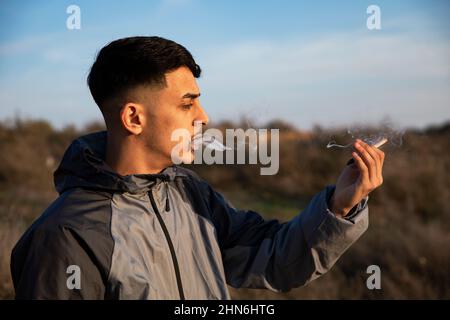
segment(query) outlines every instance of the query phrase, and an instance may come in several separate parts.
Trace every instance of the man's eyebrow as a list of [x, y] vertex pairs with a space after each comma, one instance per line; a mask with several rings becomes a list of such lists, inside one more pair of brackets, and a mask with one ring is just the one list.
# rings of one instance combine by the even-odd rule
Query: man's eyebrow
[[202, 94], [200, 93], [187, 93], [185, 94], [181, 97], [182, 99], [187, 98], [194, 99], [200, 96]]

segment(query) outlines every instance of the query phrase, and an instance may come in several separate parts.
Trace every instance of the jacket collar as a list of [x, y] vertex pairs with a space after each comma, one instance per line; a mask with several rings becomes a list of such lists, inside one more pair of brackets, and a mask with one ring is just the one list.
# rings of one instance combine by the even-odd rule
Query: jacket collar
[[54, 182], [56, 190], [61, 194], [68, 189], [78, 187], [90, 188], [92, 189], [138, 193], [148, 191], [152, 186], [160, 181], [169, 181], [173, 180], [178, 176], [186, 175], [174, 165], [166, 168], [159, 173], [155, 174], [133, 174], [125, 176], [121, 176], [110, 168], [105, 162], [107, 131], [101, 131], [82, 136], [72, 142], [66, 151], [60, 164], [54, 173]]

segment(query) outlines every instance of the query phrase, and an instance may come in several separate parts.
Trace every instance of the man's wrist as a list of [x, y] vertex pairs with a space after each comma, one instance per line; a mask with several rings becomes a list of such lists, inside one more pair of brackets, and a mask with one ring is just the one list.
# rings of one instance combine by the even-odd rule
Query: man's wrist
[[343, 218], [349, 213], [351, 209], [340, 208], [340, 207], [336, 205], [335, 197], [334, 196], [334, 192], [333, 195], [332, 195], [328, 206], [331, 212], [335, 214], [338, 217]]

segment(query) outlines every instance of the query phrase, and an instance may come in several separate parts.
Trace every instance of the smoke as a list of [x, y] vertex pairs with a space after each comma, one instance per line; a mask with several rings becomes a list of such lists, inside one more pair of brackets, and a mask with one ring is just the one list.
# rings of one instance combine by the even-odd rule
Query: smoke
[[240, 139], [238, 138], [236, 142], [232, 141], [231, 146], [228, 141], [226, 146], [214, 136], [210, 135], [206, 133], [195, 137], [192, 141], [192, 148], [197, 149], [202, 145], [206, 148], [219, 151], [231, 150], [235, 150], [243, 148], [246, 146], [248, 146], [250, 152], [257, 152], [258, 148], [258, 141], [267, 141], [267, 134], [261, 133], [258, 135], [257, 139], [253, 140], [249, 139], [251, 141], [247, 142], [245, 139], [245, 137]]
[[354, 140], [359, 139], [371, 145], [375, 144], [384, 138], [388, 140], [387, 144], [396, 147], [401, 147], [403, 141], [403, 137], [405, 130], [396, 129], [394, 125], [390, 122], [386, 121], [377, 127], [373, 127], [353, 126], [352, 128], [348, 128], [344, 136], [346, 137], [345, 142], [341, 143], [336, 142], [336, 140], [333, 140], [328, 143], [326, 147], [331, 148], [335, 147], [338, 148], [347, 148], [353, 145]]
[[216, 137], [205, 134], [201, 136], [197, 137], [193, 140], [194, 148], [199, 148], [201, 144], [207, 148], [220, 151], [231, 150], [233, 149], [224, 145], [218, 140], [217, 141]]

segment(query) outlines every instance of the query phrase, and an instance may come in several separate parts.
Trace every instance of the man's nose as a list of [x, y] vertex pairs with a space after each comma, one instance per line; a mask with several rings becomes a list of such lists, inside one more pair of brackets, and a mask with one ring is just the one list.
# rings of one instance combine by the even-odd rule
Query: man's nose
[[200, 122], [204, 125], [207, 125], [209, 122], [209, 118], [205, 111], [204, 110], [200, 104], [198, 109], [199, 111], [199, 112], [195, 120], [196, 121], [202, 121]]

